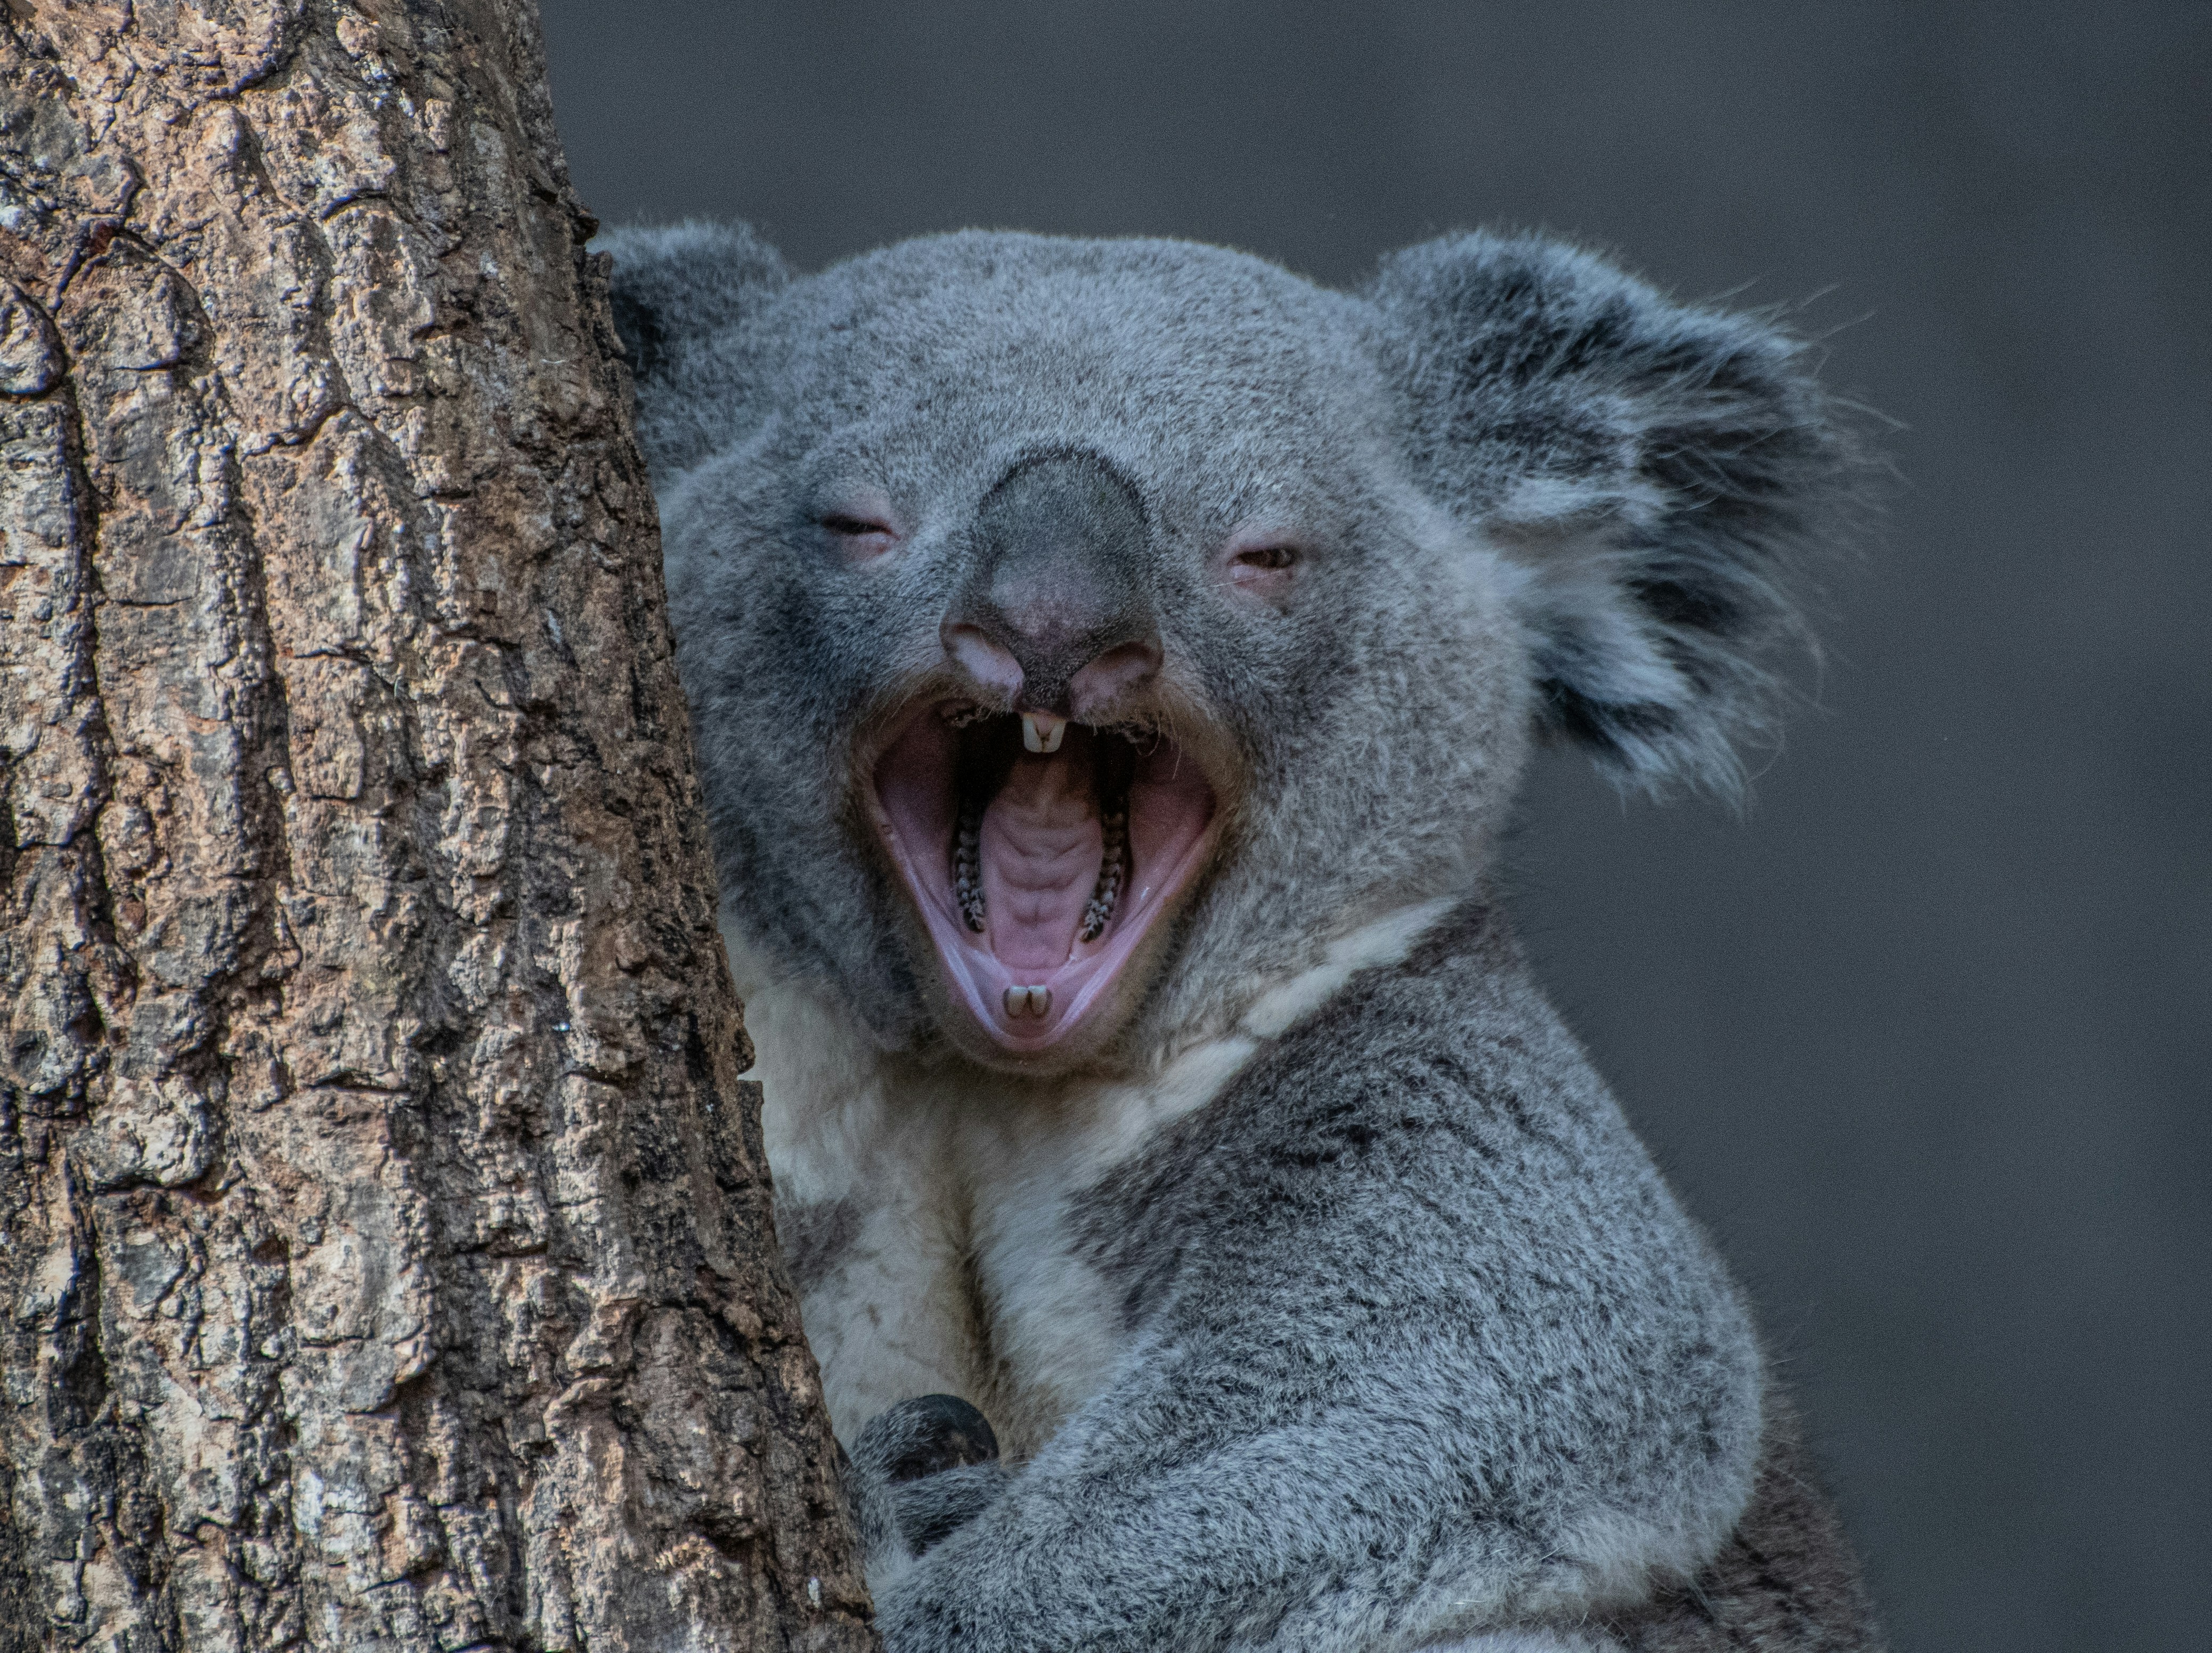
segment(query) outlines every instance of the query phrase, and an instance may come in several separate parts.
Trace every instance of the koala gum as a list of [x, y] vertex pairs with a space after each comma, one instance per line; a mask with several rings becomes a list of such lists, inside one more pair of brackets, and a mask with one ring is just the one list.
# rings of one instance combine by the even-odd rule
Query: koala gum
[[885, 753], [874, 779], [887, 842], [929, 929], [951, 984], [995, 1039], [1014, 1049], [1042, 1048], [1067, 1034], [1100, 999], [1142, 935], [1200, 866], [1215, 803], [1211, 788], [1171, 742], [1073, 724], [1052, 753], [1024, 751], [1016, 717], [949, 705], [911, 720]]

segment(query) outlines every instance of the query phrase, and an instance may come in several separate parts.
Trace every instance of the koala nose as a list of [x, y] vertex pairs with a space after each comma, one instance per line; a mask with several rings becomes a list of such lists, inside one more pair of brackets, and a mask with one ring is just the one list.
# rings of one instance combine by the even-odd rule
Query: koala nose
[[1157, 672], [1163, 655], [1143, 577], [1149, 541], [1142, 507], [1127, 483], [1096, 456], [1073, 454], [1037, 459], [1017, 466], [988, 494], [976, 515], [974, 562], [968, 579], [939, 629], [946, 650], [983, 684], [1013, 696], [1016, 708], [1084, 719]]

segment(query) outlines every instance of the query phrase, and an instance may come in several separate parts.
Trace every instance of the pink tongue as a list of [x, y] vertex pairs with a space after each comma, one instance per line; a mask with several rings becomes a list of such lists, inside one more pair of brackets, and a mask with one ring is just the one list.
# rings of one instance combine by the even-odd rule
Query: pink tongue
[[1022, 753], [983, 813], [979, 834], [988, 939], [994, 954], [1004, 966], [1048, 972], [1067, 962], [1099, 872], [1103, 840], [1087, 746], [1071, 740], [1061, 753], [1047, 756]]

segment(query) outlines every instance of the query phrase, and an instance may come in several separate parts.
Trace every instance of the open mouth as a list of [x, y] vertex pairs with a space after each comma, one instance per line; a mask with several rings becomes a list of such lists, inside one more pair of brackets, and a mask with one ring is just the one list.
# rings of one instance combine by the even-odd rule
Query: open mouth
[[1033, 1055], [1059, 1044], [1111, 997], [1113, 987], [1143, 939], [1204, 862], [1215, 812], [1215, 793], [1196, 764], [1168, 738], [1143, 730], [1091, 727], [1040, 714], [1014, 715], [951, 700], [924, 704], [906, 720], [875, 766], [878, 825], [921, 914], [948, 980], [980, 1027], [1006, 1053]]

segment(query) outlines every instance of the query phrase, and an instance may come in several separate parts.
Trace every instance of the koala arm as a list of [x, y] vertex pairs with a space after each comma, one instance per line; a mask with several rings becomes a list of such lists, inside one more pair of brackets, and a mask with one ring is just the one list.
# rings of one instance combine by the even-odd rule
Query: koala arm
[[1761, 1427], [1761, 1365], [1744, 1311], [1716, 1260], [1674, 1202], [1574, 1045], [1504, 960], [1446, 957], [1375, 974], [1087, 1196], [1087, 1254], [1128, 1307], [1132, 1336], [1115, 1374], [985, 1510], [886, 1584], [878, 1607], [891, 1653], [1038, 1649], [1407, 1648], [1528, 1620], [1575, 1619], [1648, 1597], [1655, 1575], [1692, 1577], [1719, 1552], [1751, 1494]]
[[994, 1431], [979, 1410], [957, 1396], [936, 1393], [905, 1401], [875, 1418], [861, 1430], [843, 1464], [842, 1478], [873, 1589], [879, 1592], [913, 1559], [973, 1519], [1000, 1495], [1007, 1477]]
[[[1596, 1618], [1566, 1617], [1431, 1644], [1431, 1653], [1744, 1653], [1745, 1649], [1790, 1650], [1790, 1653], [1880, 1653], [1885, 1646], [1850, 1546], [1796, 1437], [1793, 1413], [1779, 1397], [1769, 1413], [1753, 1498], [1728, 1543], [1696, 1578], [1665, 1582], [1648, 1598]], [[1004, 1490], [1007, 1471], [993, 1462], [949, 1468], [896, 1486], [896, 1496], [912, 1498], [920, 1518], [871, 1547], [871, 1576], [879, 1601], [911, 1560], [950, 1528], [933, 1526], [932, 1519], [957, 1508], [952, 1525], [972, 1519]]]
[[1679, 1551], [1679, 1537], [1604, 1508], [1573, 1483], [1572, 1462], [1533, 1448], [1492, 1461], [1490, 1476], [1471, 1472], [1463, 1454], [1467, 1425], [1404, 1346], [1329, 1404], [1284, 1405], [1272, 1426], [1251, 1418], [1276, 1372], [1239, 1371], [1225, 1350], [1181, 1357], [1154, 1346], [1139, 1350], [1124, 1381], [1101, 1396], [981, 1511], [911, 1564], [882, 1577], [879, 1615], [890, 1653], [1034, 1649], [1216, 1650], [1234, 1647], [1347, 1650], [1402, 1644], [1536, 1616], [1568, 1616], [1642, 1585], [1644, 1568]]

